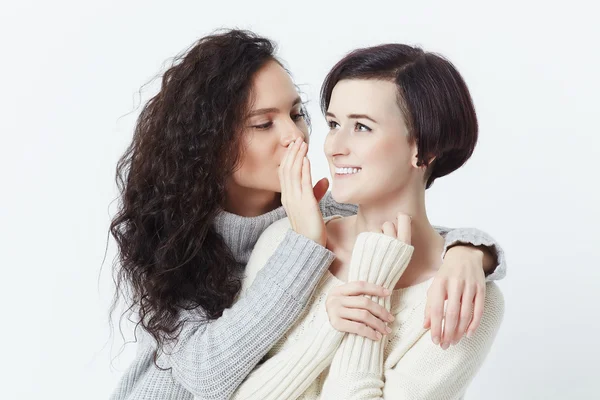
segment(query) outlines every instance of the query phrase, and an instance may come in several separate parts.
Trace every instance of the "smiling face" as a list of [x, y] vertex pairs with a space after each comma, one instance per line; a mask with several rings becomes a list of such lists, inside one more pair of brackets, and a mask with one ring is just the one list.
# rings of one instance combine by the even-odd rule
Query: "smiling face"
[[300, 136], [308, 142], [308, 129], [300, 97], [289, 75], [279, 63], [271, 61], [259, 70], [254, 79], [252, 89], [252, 103], [249, 116], [245, 122], [245, 128], [242, 134], [242, 142], [243, 150], [239, 168], [234, 172], [232, 181], [237, 187], [236, 192], [262, 191], [281, 192], [278, 176], [278, 168], [288, 144]]
[[344, 203], [363, 204], [380, 200], [395, 195], [408, 186], [417, 185], [424, 186], [424, 168], [417, 166], [417, 147], [410, 139], [404, 118], [398, 104], [398, 94], [396, 84], [390, 81], [378, 80], [349, 79], [339, 81], [334, 87], [327, 112], [327, 119], [330, 130], [325, 142], [325, 153], [329, 163], [332, 180], [332, 195], [336, 201]]

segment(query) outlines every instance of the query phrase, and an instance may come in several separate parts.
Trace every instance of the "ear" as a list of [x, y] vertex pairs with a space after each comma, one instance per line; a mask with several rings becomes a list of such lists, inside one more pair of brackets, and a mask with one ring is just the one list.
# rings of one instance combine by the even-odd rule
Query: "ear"
[[422, 167], [421, 166], [418, 161], [418, 149], [416, 143], [413, 143], [411, 146], [411, 163], [413, 167], [418, 169]]
[[[418, 168], [425, 169], [428, 167], [423, 163], [419, 162], [419, 156], [418, 150], [415, 145], [412, 154], [411, 163], [414, 168]], [[429, 166], [435, 161], [436, 157], [434, 156], [428, 160], [428, 166]]]

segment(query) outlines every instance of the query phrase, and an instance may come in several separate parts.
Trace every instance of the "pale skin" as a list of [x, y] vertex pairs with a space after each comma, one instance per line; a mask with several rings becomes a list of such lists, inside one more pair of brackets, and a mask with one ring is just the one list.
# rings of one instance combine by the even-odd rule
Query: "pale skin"
[[[322, 179], [313, 188], [310, 170], [310, 163], [306, 157], [308, 149], [308, 131], [297, 91], [287, 72], [277, 62], [269, 62], [254, 77], [251, 109], [244, 134], [244, 153], [241, 164], [228, 183], [226, 205], [228, 211], [244, 216], [256, 216], [272, 210], [282, 204], [285, 208], [293, 230], [324, 246], [335, 246], [336, 241], [341, 241], [334, 252], [338, 258], [331, 267], [343, 271], [344, 245], [352, 242], [352, 236], [343, 240], [335, 235], [336, 223], [325, 225], [319, 210], [318, 202], [330, 186], [327, 179]], [[483, 310], [481, 306], [485, 295], [479, 288], [485, 288], [485, 274], [493, 269], [495, 260], [487, 250], [465, 245], [459, 245], [449, 249], [436, 272], [434, 281], [429, 291], [427, 308], [428, 314], [424, 316], [424, 326], [431, 329], [432, 340], [443, 348], [458, 342], [466, 332], [472, 332], [476, 329]], [[333, 318], [332, 323], [336, 329], [369, 337], [376, 337], [378, 332], [386, 334], [385, 322], [389, 321], [389, 313], [364, 300], [364, 295], [386, 296], [384, 288], [362, 282], [351, 282], [338, 289], [333, 302], [339, 312], [339, 319]], [[372, 227], [375, 219], [370, 219], [367, 225], [358, 225], [360, 213], [356, 218], [356, 227]], [[383, 222], [396, 219], [387, 214], [388, 219], [379, 221], [378, 229], [383, 229]], [[473, 309], [473, 318], [466, 324], [464, 315], [470, 314]], [[442, 309], [447, 298], [448, 304], [445, 316]], [[476, 296], [468, 296], [475, 289]], [[341, 315], [351, 316], [355, 318], [342, 318]], [[442, 321], [448, 329], [442, 330]]]

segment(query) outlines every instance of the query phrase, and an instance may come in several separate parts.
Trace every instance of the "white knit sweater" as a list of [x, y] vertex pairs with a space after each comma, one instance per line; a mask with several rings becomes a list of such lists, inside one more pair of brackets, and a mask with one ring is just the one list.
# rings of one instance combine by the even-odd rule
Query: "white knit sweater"
[[[324, 399], [328, 400], [359, 399], [429, 400], [446, 399], [462, 399], [466, 389], [484, 360], [492, 344], [502, 319], [504, 310], [503, 296], [497, 286], [490, 281], [487, 285], [484, 313], [480, 326], [472, 338], [462, 338], [459, 344], [444, 351], [434, 344], [426, 330], [422, 327], [427, 290], [432, 280], [394, 291], [390, 298], [372, 298], [386, 307], [395, 317], [394, 323], [388, 324], [393, 331], [378, 342], [355, 335], [338, 332], [330, 325], [325, 307], [325, 301], [330, 289], [344, 283], [327, 271], [318, 284], [305, 312], [279, 342], [275, 345], [234, 394], [233, 399], [279, 400], [284, 399]], [[362, 280], [378, 284], [391, 289], [395, 286], [409, 262], [413, 247], [385, 235], [372, 233], [362, 233], [358, 237], [353, 250], [348, 281]], [[241, 296], [285, 236], [290, 227], [289, 220], [283, 219], [270, 226], [259, 239], [248, 263]]]

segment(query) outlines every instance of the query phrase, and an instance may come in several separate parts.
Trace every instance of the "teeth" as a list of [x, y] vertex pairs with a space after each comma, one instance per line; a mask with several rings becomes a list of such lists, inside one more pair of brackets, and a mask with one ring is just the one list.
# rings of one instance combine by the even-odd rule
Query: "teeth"
[[359, 168], [335, 168], [336, 175], [337, 174], [354, 174], [358, 173], [361, 169]]

